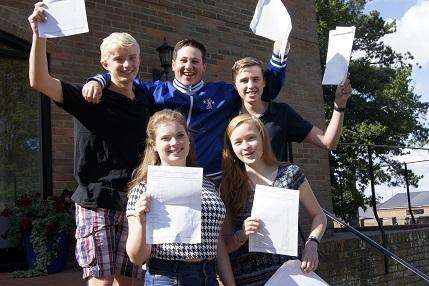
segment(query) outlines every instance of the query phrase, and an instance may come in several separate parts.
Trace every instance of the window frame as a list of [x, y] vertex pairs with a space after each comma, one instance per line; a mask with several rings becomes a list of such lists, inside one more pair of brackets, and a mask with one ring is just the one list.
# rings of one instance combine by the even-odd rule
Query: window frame
[[[41, 143], [42, 161], [40, 162], [42, 171], [42, 195], [44, 199], [53, 194], [52, 181], [52, 145], [51, 141], [52, 137], [51, 124], [51, 106], [50, 99], [40, 93], [41, 97], [39, 109], [40, 108]], [[30, 43], [15, 36], [0, 30], [0, 42], [5, 45], [10, 47], [14, 50], [11, 50], [0, 48], [0, 57], [21, 60], [28, 60], [31, 47]], [[48, 56], [48, 67], [50, 61]]]

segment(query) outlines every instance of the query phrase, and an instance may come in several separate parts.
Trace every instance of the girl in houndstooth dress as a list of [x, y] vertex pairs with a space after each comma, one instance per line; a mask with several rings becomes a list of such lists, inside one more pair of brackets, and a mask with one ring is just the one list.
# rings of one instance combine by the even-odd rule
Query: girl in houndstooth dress
[[176, 243], [154, 244], [146, 244], [146, 213], [150, 212], [151, 198], [146, 191], [147, 170], [149, 165], [180, 166], [196, 166], [194, 151], [184, 117], [176, 111], [166, 109], [156, 113], [150, 118], [147, 128], [147, 134], [145, 154], [142, 162], [136, 170], [130, 185], [130, 192], [127, 207], [127, 215], [129, 226], [129, 232], [126, 249], [131, 261], [136, 264], [141, 265], [146, 262], [147, 269], [145, 277], [145, 285], [217, 285], [216, 274], [216, 265], [223, 284], [228, 285], [235, 285], [232, 274], [228, 256], [220, 232], [225, 216], [225, 207], [216, 188], [212, 182], [204, 178], [201, 195], [201, 243], [195, 244]]

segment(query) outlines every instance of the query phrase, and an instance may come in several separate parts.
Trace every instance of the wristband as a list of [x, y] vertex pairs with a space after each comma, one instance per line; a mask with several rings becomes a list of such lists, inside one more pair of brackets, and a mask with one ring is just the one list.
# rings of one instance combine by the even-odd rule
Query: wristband
[[320, 241], [315, 237], [313, 236], [309, 236], [306, 243], [310, 241], [314, 241], [315, 242], [319, 245]]
[[[90, 81], [94, 81], [98, 83], [101, 87], [103, 90], [107, 85], [108, 87], [108, 85], [102, 75], [99, 74], [97, 75], [87, 79], [86, 82], [87, 83], [92, 82]], [[110, 85], [110, 81], [109, 79], [109, 83]]]
[[338, 107], [334, 106], [333, 109], [336, 111], [340, 112], [344, 112], [348, 109], [345, 107]]

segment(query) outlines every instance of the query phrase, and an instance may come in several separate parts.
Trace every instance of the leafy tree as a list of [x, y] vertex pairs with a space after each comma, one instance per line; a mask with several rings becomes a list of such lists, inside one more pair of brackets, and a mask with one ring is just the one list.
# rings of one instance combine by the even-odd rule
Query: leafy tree
[[[355, 217], [359, 206], [363, 207], [370, 200], [362, 194], [369, 183], [368, 160], [368, 148], [365, 144], [388, 145], [392, 146], [421, 145], [427, 142], [429, 130], [423, 121], [429, 104], [421, 101], [421, 96], [414, 93], [411, 79], [412, 67], [418, 67], [410, 53], [401, 54], [394, 51], [382, 42], [382, 37], [395, 31], [395, 22], [388, 23], [381, 18], [379, 12], [375, 11], [364, 15], [365, 0], [346, 1], [336, 0], [316, 0], [316, 5], [318, 24], [318, 32], [322, 66], [322, 73], [324, 70], [328, 44], [329, 32], [337, 26], [356, 26], [356, 31], [353, 52], [361, 56], [351, 60], [349, 69], [353, 92], [345, 118], [344, 128], [340, 143], [351, 143], [356, 145], [340, 145], [336, 151], [330, 153], [331, 178], [334, 212], [350, 223]], [[405, 154], [410, 150], [375, 147], [373, 153], [375, 184], [387, 183], [391, 186], [404, 184], [404, 171], [401, 164], [392, 156]], [[324, 87], [326, 117], [329, 118], [332, 111], [334, 92], [334, 87]], [[417, 186], [420, 177], [408, 171], [411, 185]]]

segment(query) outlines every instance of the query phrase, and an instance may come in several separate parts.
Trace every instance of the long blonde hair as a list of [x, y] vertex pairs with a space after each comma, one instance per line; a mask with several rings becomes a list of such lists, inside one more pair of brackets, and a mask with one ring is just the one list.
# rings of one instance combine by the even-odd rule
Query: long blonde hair
[[251, 183], [246, 171], [244, 163], [236, 156], [231, 143], [231, 134], [239, 125], [246, 123], [251, 124], [257, 128], [262, 138], [263, 148], [263, 152], [261, 158], [267, 165], [272, 166], [279, 163], [272, 151], [269, 135], [264, 125], [259, 119], [248, 114], [242, 114], [233, 118], [230, 122], [226, 130], [224, 140], [222, 167], [223, 178], [220, 187], [222, 199], [226, 206], [228, 215], [234, 220], [245, 205], [250, 193]]
[[161, 163], [160, 158], [158, 154], [155, 150], [156, 133], [157, 129], [161, 124], [170, 123], [177, 123], [183, 126], [185, 130], [190, 142], [189, 151], [188, 155], [186, 159], [186, 166], [197, 166], [196, 159], [193, 142], [188, 129], [186, 123], [185, 119], [181, 113], [168, 109], [164, 109], [153, 114], [149, 120], [146, 133], [147, 133], [145, 150], [144, 157], [140, 165], [136, 168], [134, 172], [131, 180], [128, 185], [128, 189], [130, 190], [141, 182], [146, 182], [147, 180], [148, 165], [160, 165]]

